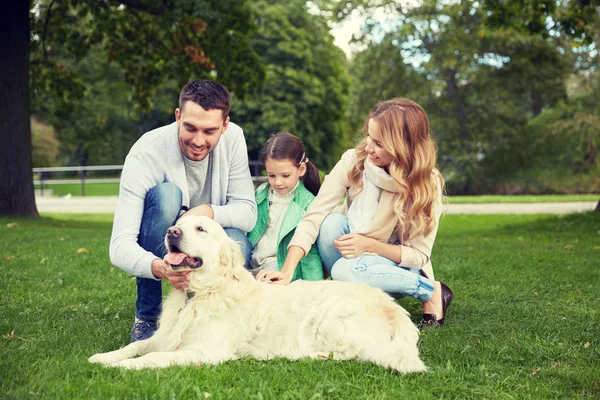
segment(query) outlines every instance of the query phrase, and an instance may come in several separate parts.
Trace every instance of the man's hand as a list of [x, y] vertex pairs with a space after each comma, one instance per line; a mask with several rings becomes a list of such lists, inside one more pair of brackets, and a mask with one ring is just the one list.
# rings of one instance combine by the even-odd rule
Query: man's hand
[[205, 216], [214, 219], [214, 212], [211, 206], [209, 205], [200, 205], [198, 206], [193, 208], [184, 213], [181, 217], [188, 215]]
[[334, 240], [334, 244], [336, 247], [345, 258], [351, 258], [356, 257], [366, 252], [369, 252], [370, 246], [376, 240], [365, 236], [360, 234], [346, 234]]
[[281, 271], [271, 271], [263, 270], [259, 271], [255, 279], [260, 282], [277, 284], [282, 285], [286, 285], [291, 282], [292, 276], [285, 273]]
[[189, 285], [189, 271], [181, 272], [175, 272], [165, 260], [155, 259], [152, 263], [152, 272], [155, 277], [159, 279], [165, 279], [169, 280], [172, 285], [177, 289], [182, 290], [186, 289]]

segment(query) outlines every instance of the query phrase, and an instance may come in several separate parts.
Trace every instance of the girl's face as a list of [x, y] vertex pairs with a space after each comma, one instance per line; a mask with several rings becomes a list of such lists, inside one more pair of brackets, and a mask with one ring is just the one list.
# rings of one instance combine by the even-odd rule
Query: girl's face
[[299, 167], [296, 167], [292, 161], [288, 159], [280, 160], [270, 158], [266, 158], [265, 163], [265, 168], [267, 172], [268, 180], [272, 188], [280, 194], [285, 194], [296, 187], [298, 181], [306, 172], [306, 167], [305, 163], [301, 163]]
[[367, 145], [365, 149], [368, 154], [368, 158], [371, 163], [376, 166], [387, 170], [394, 158], [392, 154], [388, 153], [382, 146], [382, 139], [378, 122], [371, 118], [368, 123], [368, 132]]

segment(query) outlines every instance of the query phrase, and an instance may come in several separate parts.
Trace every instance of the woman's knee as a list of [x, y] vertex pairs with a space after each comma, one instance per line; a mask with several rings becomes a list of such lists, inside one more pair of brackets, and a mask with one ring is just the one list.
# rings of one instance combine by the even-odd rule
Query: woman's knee
[[336, 239], [344, 234], [348, 223], [347, 217], [341, 214], [336, 213], [332, 213], [327, 216], [322, 223], [319, 229], [319, 234], [316, 242], [323, 244], [324, 243], [328, 244], [332, 243], [334, 239]]

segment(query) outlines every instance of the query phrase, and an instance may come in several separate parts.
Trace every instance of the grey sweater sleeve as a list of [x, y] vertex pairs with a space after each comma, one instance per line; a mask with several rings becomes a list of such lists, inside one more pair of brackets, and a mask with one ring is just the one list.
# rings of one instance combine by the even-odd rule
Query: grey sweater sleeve
[[250, 173], [248, 159], [246, 143], [242, 132], [236, 137], [232, 144], [230, 157], [230, 170], [228, 176], [226, 200], [225, 204], [220, 206], [214, 205], [212, 207], [214, 214], [214, 220], [224, 227], [237, 228], [245, 232], [251, 231], [256, 223], [257, 215], [257, 208], [254, 195], [254, 187]]
[[139, 155], [129, 155], [125, 162], [120, 181], [120, 190], [115, 212], [109, 251], [111, 263], [132, 275], [138, 277], [156, 279], [153, 275], [151, 269], [152, 261], [158, 257], [142, 248], [137, 241], [140, 229], [146, 193], [155, 185], [151, 170]]

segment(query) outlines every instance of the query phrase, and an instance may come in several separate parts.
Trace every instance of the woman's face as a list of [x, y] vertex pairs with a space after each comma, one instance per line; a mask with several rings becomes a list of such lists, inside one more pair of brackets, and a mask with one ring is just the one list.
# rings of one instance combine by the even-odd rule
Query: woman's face
[[369, 156], [368, 157], [369, 161], [374, 165], [378, 167], [383, 168], [387, 171], [388, 168], [394, 158], [391, 154], [386, 151], [382, 146], [382, 139], [378, 122], [371, 118], [368, 123], [368, 134], [366, 150]]

